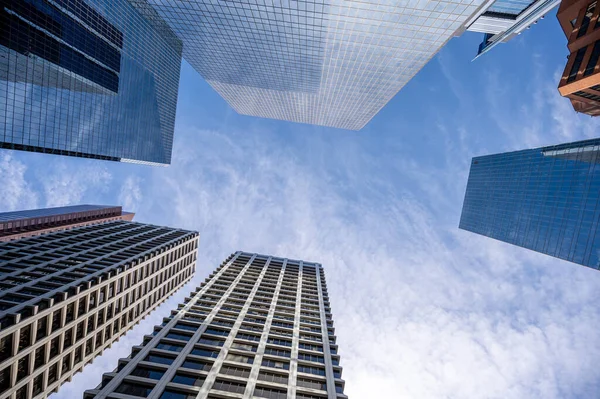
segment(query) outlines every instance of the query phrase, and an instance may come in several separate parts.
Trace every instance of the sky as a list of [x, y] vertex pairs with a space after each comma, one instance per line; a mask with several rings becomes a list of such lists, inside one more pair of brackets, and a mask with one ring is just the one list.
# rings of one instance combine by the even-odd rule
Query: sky
[[136, 214], [135, 221], [200, 231], [199, 262], [194, 279], [59, 390], [51, 399], [81, 398], [83, 391], [94, 387], [131, 349], [231, 253], [240, 250], [320, 262], [325, 268], [347, 394], [352, 399], [391, 398], [593, 398], [600, 393], [600, 339], [600, 308], [600, 275], [597, 271], [463, 231], [458, 226], [471, 157], [597, 137], [600, 120], [576, 114], [567, 99], [560, 97], [556, 88], [569, 52], [555, 15], [549, 15], [530, 30], [473, 62], [482, 35], [469, 33], [452, 40], [362, 131], [354, 132], [237, 115], [185, 61], [181, 77], [172, 165], [166, 168], [0, 150], [0, 207], [3, 211], [83, 203], [120, 205]]

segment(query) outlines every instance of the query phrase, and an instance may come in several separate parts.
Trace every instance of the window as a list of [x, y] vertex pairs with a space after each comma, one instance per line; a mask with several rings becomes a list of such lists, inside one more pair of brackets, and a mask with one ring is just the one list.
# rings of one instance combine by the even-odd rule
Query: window
[[254, 391], [254, 396], [262, 398], [277, 399], [287, 399], [287, 390], [275, 388], [269, 388], [265, 387], [257, 386]]
[[586, 34], [589, 26], [590, 21], [594, 13], [596, 6], [597, 2], [592, 2], [588, 7], [585, 13], [580, 27], [577, 36], [577, 38], [579, 38]]
[[170, 332], [164, 337], [170, 339], [185, 341], [187, 341], [192, 337], [189, 335], [183, 334], [175, 332]]
[[579, 49], [575, 55], [575, 57], [571, 70], [567, 79], [567, 83], [569, 83], [575, 80], [580, 67], [586, 52], [587, 48], [587, 46], [584, 47], [580, 49]]
[[244, 356], [231, 353], [228, 353], [225, 359], [225, 360], [251, 364], [253, 363], [254, 359], [253, 357]]
[[306, 366], [304, 365], [299, 364], [298, 367], [298, 372], [299, 372], [316, 375], [325, 376], [325, 370], [321, 368], [317, 367]]
[[173, 363], [174, 358], [162, 355], [153, 354], [149, 354], [145, 359], [145, 361], [169, 365]]
[[226, 331], [218, 329], [211, 328], [207, 328], [205, 331], [206, 334], [210, 334], [214, 335], [225, 336], [229, 335], [229, 331]]
[[137, 383], [122, 382], [115, 391], [117, 393], [121, 393], [136, 396], [143, 397], [147, 397], [150, 393], [152, 391], [152, 387], [149, 387], [136, 382]]
[[213, 383], [212, 389], [225, 391], [230, 392], [243, 394], [245, 390], [246, 383], [230, 381], [226, 380], [218, 379]]
[[269, 337], [268, 339], [268, 343], [274, 344], [277, 345], [290, 347], [292, 346], [292, 342], [287, 340], [277, 338], [273, 338]]
[[176, 324], [175, 324], [174, 328], [181, 329], [189, 331], [196, 331], [198, 327], [182, 323], [178, 323]]
[[215, 339], [211, 338], [207, 338], [201, 337], [198, 343], [207, 345], [216, 346], [222, 347], [224, 345], [224, 341], [222, 340]]
[[230, 348], [244, 350], [249, 351], [256, 352], [257, 348], [256, 346], [248, 344], [245, 344], [237, 342], [233, 342]]
[[276, 361], [269, 359], [263, 359], [262, 364], [262, 366], [274, 368], [281, 369], [289, 370], [289, 363], [286, 362]]
[[211, 350], [200, 348], [194, 348], [191, 353], [193, 355], [209, 357], [213, 358], [217, 358], [220, 351]]
[[309, 350], [321, 352], [323, 352], [323, 348], [321, 346], [310, 344], [303, 343], [299, 343], [299, 348]]
[[319, 390], [325, 390], [326, 392], [326, 383], [321, 381], [298, 377], [297, 380], [297, 385], [301, 387]]
[[258, 378], [259, 380], [283, 384], [287, 384], [288, 382], [288, 378], [287, 374], [281, 374], [264, 371], [260, 371]]
[[198, 386], [198, 387], [202, 386], [205, 380], [205, 378], [201, 376], [196, 376], [179, 372], [175, 376], [171, 382], [178, 383], [193, 386]]
[[184, 345], [167, 343], [165, 342], [160, 342], [156, 347], [156, 349], [166, 350], [167, 351], [180, 352], [184, 347]]
[[313, 362], [324, 363], [324, 359], [322, 356], [307, 354], [303, 353], [299, 353], [298, 355], [298, 359], [300, 360], [304, 360]]
[[229, 366], [225, 365], [221, 367], [220, 372], [222, 374], [230, 375], [244, 378], [248, 378], [250, 374], [250, 370], [245, 368]]
[[[256, 342], [260, 341], [260, 336], [253, 335], [249, 334], [242, 333], [238, 333], [236, 337], [238, 339], [243, 339], [251, 341], [256, 341]], [[291, 342], [290, 345], [291, 347]]]
[[198, 394], [188, 394], [171, 388], [167, 388], [160, 397], [159, 399], [195, 399], [197, 395]]
[[283, 357], [287, 357], [289, 358], [291, 354], [290, 351], [283, 350], [279, 349], [271, 348], [267, 347], [266, 349], [265, 347], [265, 354], [266, 354]]
[[210, 370], [211, 366], [210, 364], [203, 362], [194, 360], [186, 359], [182, 365], [181, 366], [181, 367], [186, 368], [198, 370]]

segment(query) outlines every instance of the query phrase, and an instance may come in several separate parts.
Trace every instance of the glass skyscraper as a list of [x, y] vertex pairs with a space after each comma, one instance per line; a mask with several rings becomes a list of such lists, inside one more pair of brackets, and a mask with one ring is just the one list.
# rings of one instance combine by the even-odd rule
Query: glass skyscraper
[[149, 0], [154, 7], [184, 43], [183, 56], [235, 110], [242, 114], [356, 130], [361, 129], [428, 61], [463, 25], [485, 0], [400, 1], [396, 2], [345, 0], [252, 0]]
[[600, 232], [599, 228], [600, 210], [600, 138], [565, 144], [473, 158], [460, 223], [460, 228], [572, 262], [596, 269], [600, 268]]
[[14, 149], [118, 161], [160, 164], [170, 164], [181, 57], [182, 43], [149, 5], [143, 0], [0, 0], [0, 148]]

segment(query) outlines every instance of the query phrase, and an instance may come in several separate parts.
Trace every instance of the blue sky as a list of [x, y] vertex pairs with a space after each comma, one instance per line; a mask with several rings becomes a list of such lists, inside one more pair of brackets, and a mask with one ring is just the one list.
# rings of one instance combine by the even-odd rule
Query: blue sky
[[172, 166], [161, 168], [10, 151], [0, 151], [0, 209], [9, 210], [83, 203], [120, 204], [137, 214], [134, 220], [198, 230], [201, 235], [198, 266], [195, 279], [56, 393], [51, 399], [80, 398], [84, 389], [94, 387], [141, 338], [231, 252], [244, 250], [321, 262], [326, 270], [347, 393], [351, 398], [591, 398], [600, 393], [600, 371], [596, 365], [600, 355], [600, 310], [594, 304], [600, 301], [600, 273], [457, 229], [471, 156], [560, 143], [597, 136], [600, 120], [575, 114], [568, 101], [559, 96], [556, 86], [567, 56], [566, 41], [553, 14], [527, 32], [472, 63], [481, 35], [468, 33], [448, 44], [360, 133], [239, 116], [185, 62], [182, 69]]

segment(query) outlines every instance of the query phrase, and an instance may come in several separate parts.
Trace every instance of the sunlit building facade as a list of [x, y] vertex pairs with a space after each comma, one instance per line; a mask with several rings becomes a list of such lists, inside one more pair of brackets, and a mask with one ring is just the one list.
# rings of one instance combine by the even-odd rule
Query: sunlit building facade
[[599, 227], [600, 211], [600, 139], [584, 141], [473, 158], [460, 221], [460, 228], [565, 260], [596, 269], [600, 268], [600, 231]]
[[524, 32], [541, 19], [561, 2], [560, 0], [496, 0], [480, 10], [469, 19], [466, 25], [468, 31], [484, 33], [484, 37], [482, 42], [479, 47], [477, 57], [489, 51], [499, 44], [507, 42]]
[[321, 264], [243, 252], [236, 252], [230, 256], [181, 304], [138, 346], [134, 347], [130, 356], [119, 360], [118, 366], [113, 372], [105, 374], [99, 386], [85, 392], [84, 399], [126, 398], [187, 399], [245, 398], [298, 399], [346, 399], [344, 383], [323, 268]]
[[68, 206], [9, 212], [0, 212], [0, 241], [8, 241], [81, 226], [100, 223], [117, 220], [126, 220], [130, 221], [134, 218], [134, 213], [128, 212], [124, 212], [120, 206], [82, 205]]
[[145, 1], [111, 0], [12, 0], [1, 2], [0, 11], [0, 148], [31, 151], [116, 161], [158, 164], [170, 164], [181, 57], [181, 42]]
[[361, 129], [434, 55], [444, 44], [463, 28], [466, 20], [488, 1], [478, 0], [403, 1], [394, 3], [371, 0], [312, 0], [306, 1], [280, 0], [182, 1], [152, 0], [151, 4], [184, 43], [183, 56], [237, 112], [248, 115], [355, 130]]
[[194, 275], [199, 233], [124, 221], [112, 221], [8, 242], [0, 242], [0, 399], [39, 399], [46, 398], [99, 355]]

